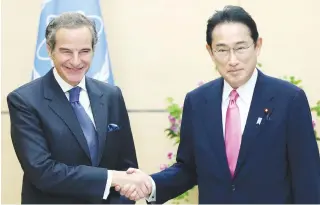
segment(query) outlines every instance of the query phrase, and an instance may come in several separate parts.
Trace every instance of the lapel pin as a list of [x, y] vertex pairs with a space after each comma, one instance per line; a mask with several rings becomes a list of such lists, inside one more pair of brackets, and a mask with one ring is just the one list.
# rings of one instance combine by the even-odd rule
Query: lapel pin
[[271, 110], [270, 111], [267, 107], [266, 109], [265, 107], [264, 112], [267, 120], [270, 120], [270, 117], [272, 113], [273, 109]]

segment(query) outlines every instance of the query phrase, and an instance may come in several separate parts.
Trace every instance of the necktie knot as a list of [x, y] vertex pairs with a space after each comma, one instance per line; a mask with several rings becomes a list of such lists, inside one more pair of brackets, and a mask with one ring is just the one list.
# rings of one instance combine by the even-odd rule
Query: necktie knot
[[78, 102], [79, 102], [79, 99], [81, 88], [77, 86], [78, 87], [75, 87], [71, 89], [68, 91], [70, 95], [69, 100], [71, 103]]
[[239, 95], [236, 90], [232, 90], [230, 93], [229, 98], [230, 96], [230, 101], [234, 101], [235, 102], [239, 96]]

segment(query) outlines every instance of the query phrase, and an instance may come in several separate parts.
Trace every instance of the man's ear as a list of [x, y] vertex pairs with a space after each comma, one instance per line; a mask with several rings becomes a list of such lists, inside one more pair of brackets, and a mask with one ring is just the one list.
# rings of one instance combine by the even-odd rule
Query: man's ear
[[206, 44], [206, 48], [210, 56], [213, 56], [212, 50], [210, 45]]
[[255, 48], [257, 57], [258, 55], [259, 57], [260, 53], [262, 45], [262, 41], [263, 41], [261, 37], [257, 39], [256, 45]]
[[52, 51], [51, 47], [47, 44], [46, 43], [46, 47], [49, 57], [52, 58]]

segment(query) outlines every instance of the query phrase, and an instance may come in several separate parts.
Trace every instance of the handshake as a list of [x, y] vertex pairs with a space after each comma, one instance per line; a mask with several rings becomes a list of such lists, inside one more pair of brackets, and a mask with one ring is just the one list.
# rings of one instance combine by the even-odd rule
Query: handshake
[[152, 181], [153, 181], [151, 177], [140, 170], [138, 169], [130, 168], [126, 171], [113, 171], [112, 181], [112, 185], [110, 186], [115, 187], [116, 191], [120, 192], [121, 195], [135, 201], [145, 198], [149, 198], [149, 197], [152, 192]]

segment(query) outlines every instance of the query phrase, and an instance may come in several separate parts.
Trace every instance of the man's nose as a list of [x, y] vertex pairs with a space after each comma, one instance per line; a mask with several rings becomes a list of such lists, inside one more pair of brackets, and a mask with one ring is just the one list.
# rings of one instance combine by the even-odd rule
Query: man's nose
[[81, 63], [81, 61], [79, 57], [78, 53], [74, 53], [73, 56], [72, 60], [71, 61], [71, 65], [74, 67], [78, 67]]
[[236, 55], [235, 54], [234, 50], [231, 49], [230, 51], [229, 60], [228, 62], [229, 66], [233, 67], [237, 66], [239, 62]]

